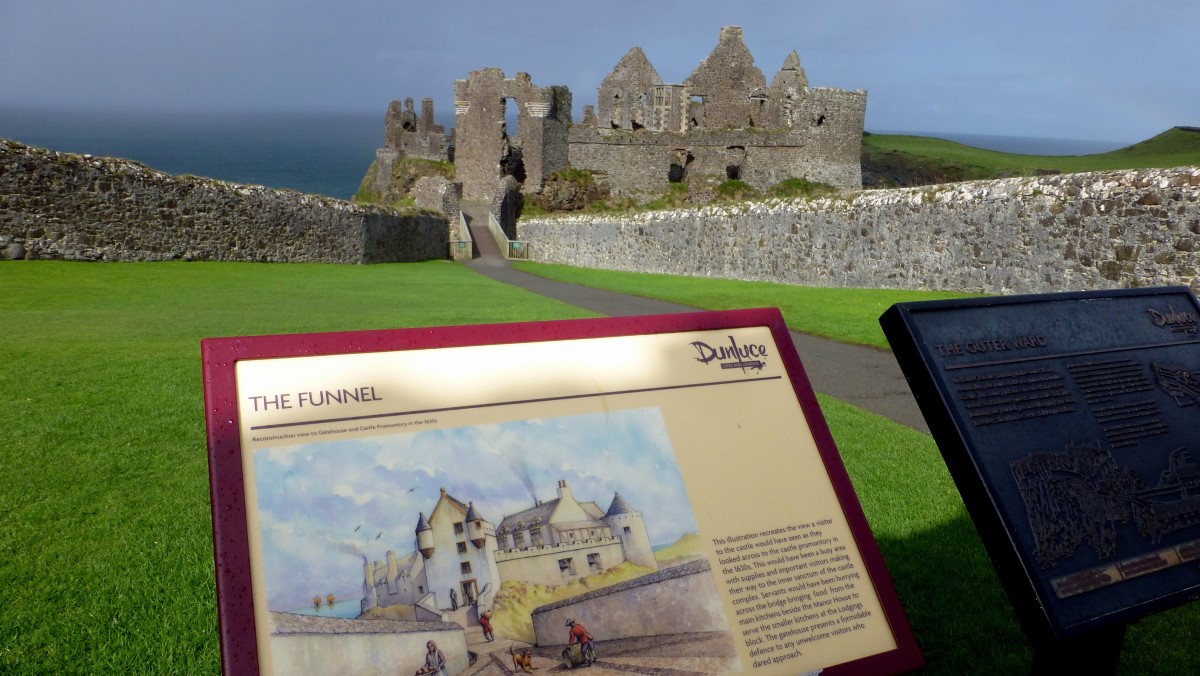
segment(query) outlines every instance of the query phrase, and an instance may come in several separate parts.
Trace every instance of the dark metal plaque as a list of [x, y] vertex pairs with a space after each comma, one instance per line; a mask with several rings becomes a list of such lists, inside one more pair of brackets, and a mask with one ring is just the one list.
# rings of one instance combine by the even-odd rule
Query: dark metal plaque
[[1033, 639], [1056, 640], [1134, 618], [1200, 596], [1200, 304], [1186, 287], [897, 304], [879, 319], [1022, 623]]

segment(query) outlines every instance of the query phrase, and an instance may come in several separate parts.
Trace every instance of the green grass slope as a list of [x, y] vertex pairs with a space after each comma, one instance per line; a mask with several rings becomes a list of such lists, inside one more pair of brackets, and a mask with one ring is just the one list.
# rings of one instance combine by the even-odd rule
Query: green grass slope
[[1177, 167], [1200, 164], [1200, 129], [1176, 127], [1139, 143], [1106, 153], [1074, 156], [1048, 156], [1012, 154], [981, 149], [950, 141], [926, 137], [898, 135], [865, 134], [862, 147], [862, 162], [865, 186], [874, 187], [921, 185], [966, 180], [988, 179], [1054, 173], [1070, 173], [1125, 169]]

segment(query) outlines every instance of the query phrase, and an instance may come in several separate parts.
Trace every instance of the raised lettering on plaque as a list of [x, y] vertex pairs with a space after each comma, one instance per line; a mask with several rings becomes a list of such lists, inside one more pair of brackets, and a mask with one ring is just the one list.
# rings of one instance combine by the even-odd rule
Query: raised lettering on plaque
[[880, 320], [1022, 621], [1036, 635], [1061, 638], [1142, 615], [1184, 601], [1200, 589], [1200, 389], [1200, 306], [1187, 288], [1167, 288], [915, 303], [895, 305]]

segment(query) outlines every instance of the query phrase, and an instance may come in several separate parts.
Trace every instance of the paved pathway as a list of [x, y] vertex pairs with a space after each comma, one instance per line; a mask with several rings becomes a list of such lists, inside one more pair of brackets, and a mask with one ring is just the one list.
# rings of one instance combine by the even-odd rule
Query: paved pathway
[[[792, 332], [793, 341], [809, 379], [815, 390], [926, 433], [928, 428], [891, 351], [842, 343], [806, 334]], [[608, 316], [626, 316], [688, 312], [695, 312], [696, 308], [549, 280], [512, 269], [496, 250], [496, 254], [480, 256], [467, 264], [475, 270], [493, 279]]]

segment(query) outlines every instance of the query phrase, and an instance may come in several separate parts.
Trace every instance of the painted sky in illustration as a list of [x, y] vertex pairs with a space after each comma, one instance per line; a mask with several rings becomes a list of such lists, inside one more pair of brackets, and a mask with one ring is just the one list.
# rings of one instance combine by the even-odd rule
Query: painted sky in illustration
[[473, 501], [484, 517], [497, 526], [504, 515], [532, 506], [534, 499], [555, 500], [557, 481], [565, 478], [579, 501], [594, 501], [606, 510], [616, 491], [643, 514], [653, 546], [666, 545], [697, 528], [661, 415], [656, 407], [439, 430], [257, 450], [254, 456], [269, 608], [281, 611], [305, 606], [314, 595], [336, 593], [340, 599], [361, 597], [362, 559], [382, 560], [390, 548], [400, 556], [413, 551], [418, 512], [430, 513], [442, 487], [459, 500]]

